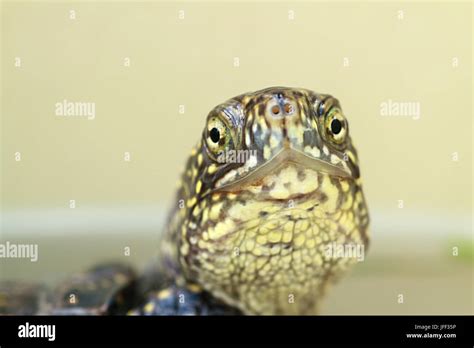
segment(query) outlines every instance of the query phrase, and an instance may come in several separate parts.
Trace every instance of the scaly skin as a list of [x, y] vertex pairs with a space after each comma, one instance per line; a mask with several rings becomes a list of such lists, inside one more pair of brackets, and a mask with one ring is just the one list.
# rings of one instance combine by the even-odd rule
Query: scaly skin
[[[181, 179], [175, 207], [170, 214], [169, 223], [161, 243], [161, 260], [139, 278], [124, 265], [104, 265], [72, 278], [56, 289], [49, 301], [42, 301], [41, 288], [13, 283], [0, 283], [0, 314], [37, 313], [71, 315], [93, 314], [179, 315], [266, 314], [315, 314], [326, 287], [357, 260], [352, 257], [333, 257], [328, 252], [328, 246], [358, 245], [368, 247], [368, 212], [362, 191], [357, 155], [348, 132], [348, 124], [336, 98], [302, 89], [276, 87], [238, 96], [216, 107], [209, 113], [201, 140], [193, 150]], [[163, 271], [168, 272], [168, 282], [163, 276]], [[170, 281], [171, 287], [163, 288]]]
[[303, 89], [276, 87], [238, 96], [214, 108], [208, 115], [202, 138], [192, 152], [180, 182], [176, 205], [170, 216], [169, 224], [161, 244], [163, 264], [177, 285], [198, 286], [219, 300], [248, 314], [315, 314], [326, 286], [341, 275], [347, 268], [356, 262], [355, 257], [335, 258], [327, 253], [328, 246], [354, 244], [368, 247], [368, 211], [362, 190], [357, 154], [349, 135], [347, 121], [336, 98]]

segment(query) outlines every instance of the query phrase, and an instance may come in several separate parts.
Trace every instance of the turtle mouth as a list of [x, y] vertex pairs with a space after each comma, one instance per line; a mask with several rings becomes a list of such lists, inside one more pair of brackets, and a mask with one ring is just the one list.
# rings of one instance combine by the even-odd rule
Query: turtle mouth
[[260, 183], [267, 177], [289, 166], [294, 166], [298, 168], [328, 175], [334, 177], [338, 177], [344, 179], [349, 179], [353, 177], [349, 169], [338, 166], [318, 158], [312, 156], [299, 150], [292, 148], [283, 148], [283, 149], [263, 164], [257, 169], [238, 179], [222, 186], [217, 189], [217, 191], [226, 191], [233, 192], [238, 191], [245, 187], [262, 184]]

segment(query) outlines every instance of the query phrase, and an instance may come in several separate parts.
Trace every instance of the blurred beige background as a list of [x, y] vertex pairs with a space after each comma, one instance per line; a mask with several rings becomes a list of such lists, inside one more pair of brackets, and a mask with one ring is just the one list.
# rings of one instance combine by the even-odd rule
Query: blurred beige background
[[[199, 139], [207, 112], [217, 104], [240, 93], [276, 85], [304, 87], [337, 96], [349, 120], [351, 133], [359, 152], [365, 191], [371, 212], [373, 241], [367, 259], [334, 288], [323, 308], [325, 314], [473, 314], [472, 175], [472, 3], [279, 2], [75, 2], [2, 2], [1, 32], [2, 155], [1, 200], [2, 210], [1, 241], [39, 243], [39, 261], [0, 259], [1, 277], [52, 282], [102, 260], [119, 259], [141, 266], [153, 255], [166, 210], [172, 203], [175, 183], [192, 146]], [[95, 118], [56, 116], [56, 103], [64, 101], [95, 103]], [[420, 103], [420, 117], [380, 115], [381, 103], [390, 101]], [[131, 246], [132, 256], [123, 256], [125, 246]], [[405, 303], [397, 304], [397, 294], [404, 294]], [[452, 256], [452, 247], [459, 247], [460, 256]], [[130, 152], [130, 162], [124, 161], [124, 152]], [[70, 200], [75, 200], [76, 209], [69, 209]]]

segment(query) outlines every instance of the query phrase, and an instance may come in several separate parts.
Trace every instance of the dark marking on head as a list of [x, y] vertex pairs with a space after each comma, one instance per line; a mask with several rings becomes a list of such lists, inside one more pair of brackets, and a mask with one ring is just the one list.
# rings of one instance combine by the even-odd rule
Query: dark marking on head
[[297, 176], [298, 180], [302, 181], [305, 180], [306, 176], [305, 172], [303, 170], [299, 169], [297, 173]]

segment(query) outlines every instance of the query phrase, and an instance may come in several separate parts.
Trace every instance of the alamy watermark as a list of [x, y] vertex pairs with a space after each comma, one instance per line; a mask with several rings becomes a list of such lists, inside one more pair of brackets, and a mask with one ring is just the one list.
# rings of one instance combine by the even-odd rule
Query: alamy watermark
[[220, 163], [241, 163], [241, 164], [245, 163], [253, 157], [256, 158], [257, 156], [257, 150], [230, 150], [226, 151], [223, 151], [219, 153], [217, 160]]
[[7, 241], [4, 243], [0, 243], [0, 258], [24, 258], [28, 259], [29, 258], [31, 262], [36, 262], [38, 259], [38, 244], [17, 244]]
[[380, 107], [380, 115], [388, 117], [392, 116], [393, 117], [410, 117], [414, 120], [420, 119], [421, 115], [421, 111], [420, 102], [408, 101], [394, 101], [389, 99], [386, 101], [381, 102]]
[[55, 324], [45, 324], [43, 325], [31, 324], [27, 321], [24, 325], [19, 325], [18, 330], [18, 338], [46, 338], [50, 341], [55, 341]]
[[88, 120], [94, 120], [96, 115], [96, 106], [94, 102], [74, 102], [64, 99], [64, 100], [55, 104], [55, 116], [85, 118]]
[[349, 244], [341, 244], [334, 242], [325, 246], [325, 253], [326, 257], [333, 259], [342, 258], [353, 258], [360, 262], [364, 261], [365, 255], [364, 248], [364, 244], [347, 243]]

